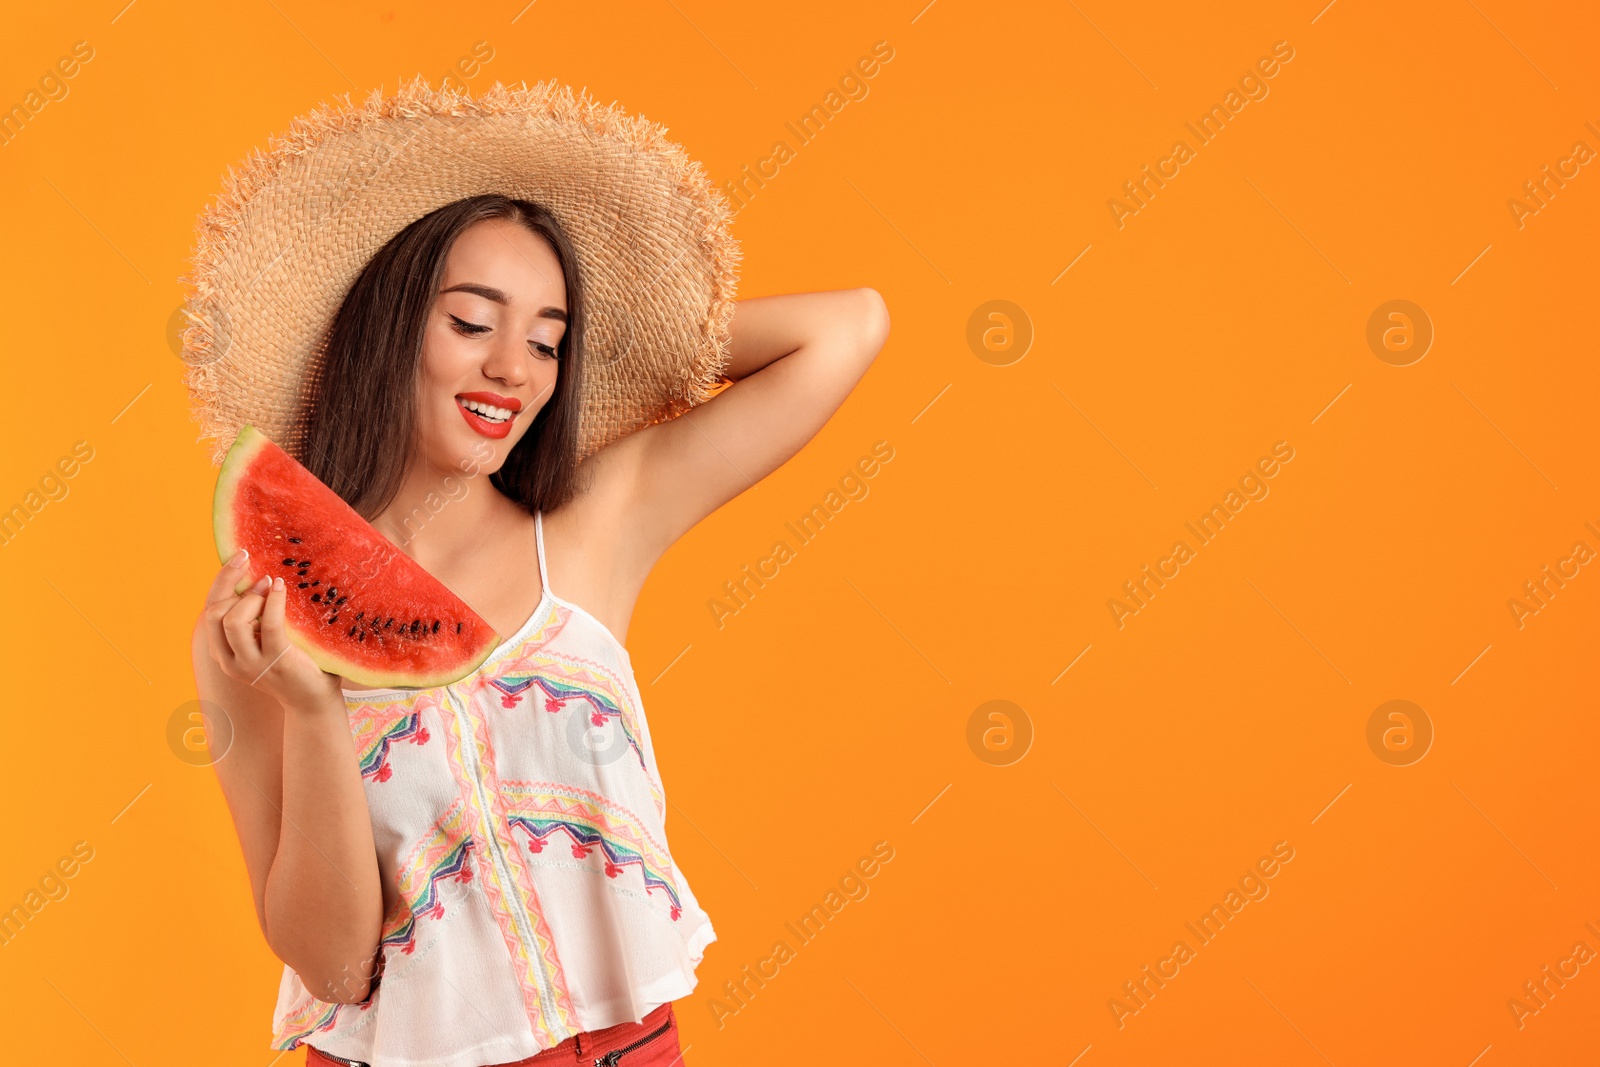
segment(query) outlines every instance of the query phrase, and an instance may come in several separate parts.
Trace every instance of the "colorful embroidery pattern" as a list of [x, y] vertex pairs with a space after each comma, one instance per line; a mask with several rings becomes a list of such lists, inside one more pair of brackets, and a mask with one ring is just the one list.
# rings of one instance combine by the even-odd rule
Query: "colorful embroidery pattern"
[[385, 949], [396, 948], [403, 954], [411, 954], [415, 949], [417, 920], [421, 918], [438, 919], [445, 915], [445, 907], [442, 895], [442, 882], [468, 883], [474, 876], [470, 857], [475, 841], [467, 834], [464, 806], [458, 799], [445, 815], [417, 845], [398, 872], [398, 899], [381, 932], [380, 943]]
[[[553, 713], [564, 710], [565, 703], [570, 700], [585, 700], [591, 705], [590, 720], [594, 726], [602, 726], [609, 719], [623, 720], [622, 706], [613, 698], [611, 686], [604, 679], [588, 684], [572, 684], [571, 678], [563, 679], [540, 673], [524, 674], [507, 673], [489, 680], [491, 685], [502, 693], [501, 702], [506, 709], [516, 707], [521, 701], [523, 692], [536, 684], [546, 695], [542, 703], [543, 710]], [[632, 746], [637, 750], [639, 744], [624, 722], [624, 732]]]
[[640, 741], [639, 714], [625, 685], [604, 665], [569, 655], [556, 655], [548, 648], [550, 639], [567, 626], [575, 614], [557, 603], [545, 621], [514, 655], [507, 658], [487, 681], [500, 696], [503, 708], [517, 708], [527, 691], [536, 687], [543, 697], [538, 703], [544, 711], [555, 713], [567, 710], [568, 705], [587, 704], [589, 723], [599, 728], [614, 720], [644, 772], [659, 814], [665, 815], [664, 799], [660, 786], [651, 774]]
[[326, 1003], [316, 999], [308, 993], [297, 1010], [286, 1016], [275, 1032], [272, 1048], [279, 1050], [292, 1050], [314, 1033], [331, 1029], [336, 1021], [339, 1009], [345, 1005], [334, 1003]]
[[[518, 972], [527, 1014], [542, 1049], [558, 1043], [580, 1029], [552, 936], [530, 874], [513, 845], [500, 796], [500, 786], [494, 771], [494, 753], [485, 724], [468, 699], [457, 694], [452, 700], [459, 712], [446, 715], [446, 740], [450, 763], [466, 775], [461, 781], [468, 831], [488, 849], [497, 849], [510, 869], [511, 882], [507, 884], [496, 861], [485, 862], [480, 881]], [[475, 801], [473, 779], [481, 781], [491, 810], [485, 812]], [[519, 918], [531, 924], [533, 945], [524, 936]], [[462, 737], [461, 720], [464, 716], [471, 734]]]
[[604, 873], [610, 878], [620, 877], [628, 866], [638, 866], [647, 892], [661, 891], [667, 897], [670, 917], [675, 921], [681, 916], [681, 904], [667, 851], [653, 841], [633, 813], [599, 795], [557, 783], [501, 781], [501, 792], [510, 824], [525, 831], [530, 852], [542, 853], [552, 836], [560, 832], [568, 838], [572, 857], [583, 860], [598, 848], [603, 855]]
[[405, 741], [425, 745], [431, 736], [422, 722], [422, 712], [437, 705], [437, 700], [431, 696], [433, 691], [425, 691], [416, 698], [374, 707], [358, 704], [359, 712], [351, 712], [350, 723], [362, 776], [380, 782], [388, 781], [393, 772], [387, 758], [392, 745]]

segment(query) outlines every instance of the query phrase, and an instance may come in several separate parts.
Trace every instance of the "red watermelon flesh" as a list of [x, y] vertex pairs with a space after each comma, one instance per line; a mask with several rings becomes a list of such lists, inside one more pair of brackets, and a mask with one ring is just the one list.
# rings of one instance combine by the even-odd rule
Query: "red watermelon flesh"
[[281, 448], [250, 425], [244, 425], [222, 464], [214, 499], [214, 533], [220, 557], [226, 563], [241, 546], [249, 550], [247, 587], [263, 576], [284, 578], [286, 590], [285, 616], [287, 635], [325, 671], [357, 684], [382, 688], [430, 688], [446, 685], [470, 674], [497, 648], [501, 638], [477, 613], [367, 522], [340, 497]]

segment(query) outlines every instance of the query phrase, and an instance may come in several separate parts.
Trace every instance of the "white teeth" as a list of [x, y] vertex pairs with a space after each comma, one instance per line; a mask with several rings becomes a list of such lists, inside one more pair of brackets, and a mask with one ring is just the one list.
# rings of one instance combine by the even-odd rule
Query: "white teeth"
[[504, 422], [513, 415], [511, 409], [499, 408], [473, 400], [457, 398], [460, 405], [467, 409], [491, 421], [498, 422]]

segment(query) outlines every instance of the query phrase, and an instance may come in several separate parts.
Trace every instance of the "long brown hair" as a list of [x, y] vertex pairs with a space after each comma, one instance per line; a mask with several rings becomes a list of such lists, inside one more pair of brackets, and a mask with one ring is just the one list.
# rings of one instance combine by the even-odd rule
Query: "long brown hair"
[[563, 271], [568, 323], [558, 349], [559, 363], [554, 393], [490, 481], [498, 490], [530, 511], [555, 508], [575, 494], [584, 363], [582, 284], [575, 249], [555, 216], [542, 205], [497, 194], [485, 194], [452, 202], [410, 223], [376, 252], [355, 280], [332, 321], [312, 391], [301, 462], [369, 522], [392, 502], [401, 485], [417, 434], [416, 391], [426, 322], [444, 275], [447, 256], [456, 239], [469, 226], [484, 219], [509, 219], [549, 241]]

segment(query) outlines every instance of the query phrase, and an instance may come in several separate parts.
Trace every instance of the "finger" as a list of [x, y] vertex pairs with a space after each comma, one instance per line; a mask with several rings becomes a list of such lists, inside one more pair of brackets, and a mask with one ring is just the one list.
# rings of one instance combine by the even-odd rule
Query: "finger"
[[263, 600], [254, 594], [238, 597], [233, 607], [223, 617], [220, 625], [227, 645], [232, 655], [247, 669], [260, 653], [255, 635], [255, 621], [259, 614]]
[[[232, 594], [207, 605], [202, 614], [205, 625], [209, 629], [217, 627], [229, 611], [237, 604], [239, 596], [249, 593], [264, 594], [270, 580], [263, 576], [254, 585], [238, 594]], [[216, 636], [220, 636], [220, 631], [216, 631]]]
[[247, 549], [242, 548], [221, 568], [208, 592], [206, 601], [207, 606], [233, 597], [241, 579], [247, 576], [249, 563], [249, 554]]
[[260, 621], [260, 646], [264, 655], [270, 659], [282, 653], [287, 641], [285, 625], [286, 586], [281, 577], [273, 580], [265, 595], [263, 611]]
[[263, 597], [252, 593], [239, 598], [234, 607], [228, 611], [222, 622], [224, 634], [235, 657], [246, 669], [250, 669], [261, 653], [255, 634], [253, 623], [260, 615], [265, 602]]
[[286, 584], [281, 577], [272, 581], [267, 593], [260, 622], [260, 645], [265, 666], [261, 667], [261, 674], [265, 675], [279, 662], [288, 651], [290, 643], [285, 622], [285, 608], [287, 597]]

